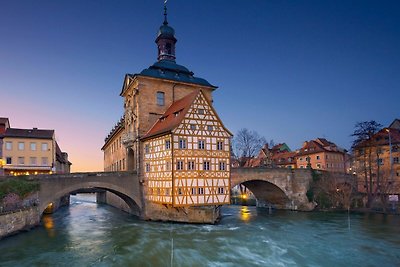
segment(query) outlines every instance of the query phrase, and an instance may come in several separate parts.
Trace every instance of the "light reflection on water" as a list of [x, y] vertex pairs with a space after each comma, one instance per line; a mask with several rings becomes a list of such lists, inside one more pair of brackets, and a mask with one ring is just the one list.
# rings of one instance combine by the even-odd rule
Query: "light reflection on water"
[[[0, 241], [0, 266], [171, 266], [171, 258], [173, 266], [398, 266], [400, 262], [400, 218], [392, 216], [354, 214], [348, 218], [347, 214], [333, 213], [275, 212], [269, 215], [268, 210], [258, 210], [253, 207], [232, 206], [223, 208], [223, 217], [218, 225], [196, 225], [152, 222], [145, 222], [110, 207], [96, 204], [92, 195], [73, 196], [71, 206], [60, 210], [54, 214], [43, 218], [43, 226], [26, 233], [14, 236]], [[347, 227], [350, 218], [351, 228]]]

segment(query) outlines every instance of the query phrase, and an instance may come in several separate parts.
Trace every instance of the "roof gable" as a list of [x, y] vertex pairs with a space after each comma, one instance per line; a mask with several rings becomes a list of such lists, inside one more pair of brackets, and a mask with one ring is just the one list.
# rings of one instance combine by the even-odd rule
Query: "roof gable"
[[165, 133], [169, 132], [179, 125], [184, 118], [191, 105], [200, 91], [196, 90], [183, 98], [172, 103], [166, 111], [156, 122], [145, 135], [142, 139], [145, 139]]
[[[208, 113], [204, 115], [206, 120], [211, 120], [214, 122], [211, 126], [216, 127], [221, 131], [225, 131], [227, 136], [233, 136], [224, 126], [218, 116], [216, 112], [205, 96], [201, 90], [196, 90], [183, 98], [174, 102], [167, 110], [157, 121], [145, 135], [142, 139], [148, 139], [148, 138], [179, 130], [186, 130], [182, 128], [184, 128], [183, 121], [186, 125], [190, 124], [190, 121], [197, 118], [193, 118], [194, 110], [197, 110], [199, 104], [207, 106]], [[208, 129], [202, 129], [203, 134], [209, 134], [204, 132]]]
[[[212, 105], [204, 95], [201, 90], [196, 96], [189, 108], [184, 114], [185, 117], [183, 121], [174, 129], [174, 133], [181, 134], [191, 134], [204, 136], [223, 137], [228, 137], [232, 135], [224, 126]], [[191, 129], [191, 125], [195, 125], [195, 129]]]

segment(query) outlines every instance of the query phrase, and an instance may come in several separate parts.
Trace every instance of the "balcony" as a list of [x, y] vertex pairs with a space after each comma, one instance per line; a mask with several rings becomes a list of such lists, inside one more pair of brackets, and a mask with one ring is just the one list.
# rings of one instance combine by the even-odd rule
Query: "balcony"
[[132, 147], [134, 143], [136, 140], [136, 134], [133, 132], [127, 132], [122, 135], [122, 139], [121, 140], [123, 144], [126, 148], [131, 147]]

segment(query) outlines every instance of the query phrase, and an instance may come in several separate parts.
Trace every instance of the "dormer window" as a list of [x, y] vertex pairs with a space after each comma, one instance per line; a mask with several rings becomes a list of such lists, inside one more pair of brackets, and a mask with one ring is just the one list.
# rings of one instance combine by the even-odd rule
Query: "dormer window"
[[173, 113], [176, 118], [180, 113], [181, 113], [182, 109]]

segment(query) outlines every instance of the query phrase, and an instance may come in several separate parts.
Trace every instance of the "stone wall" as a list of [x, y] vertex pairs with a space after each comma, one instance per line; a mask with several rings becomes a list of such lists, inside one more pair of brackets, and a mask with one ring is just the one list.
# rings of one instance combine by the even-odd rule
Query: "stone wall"
[[16, 232], [27, 230], [40, 224], [40, 215], [37, 207], [32, 207], [27, 209], [14, 212], [0, 215], [0, 239], [13, 234], [18, 233]]
[[193, 207], [187, 208], [175, 208], [170, 206], [153, 203], [149, 202], [146, 204], [145, 213], [143, 219], [147, 220], [158, 221], [169, 221], [189, 223], [199, 223], [214, 224], [219, 221], [220, 215], [220, 210], [218, 207], [212, 206]]
[[99, 203], [103, 203], [114, 207], [125, 212], [138, 216], [139, 216], [139, 214], [131, 210], [131, 209], [127, 204], [125, 201], [115, 194], [114, 193], [105, 191], [106, 192], [96, 193], [96, 202]]

